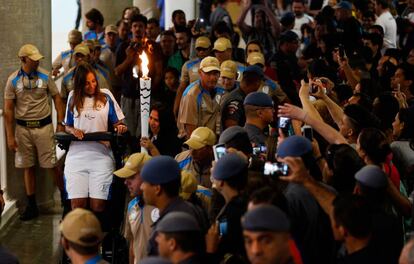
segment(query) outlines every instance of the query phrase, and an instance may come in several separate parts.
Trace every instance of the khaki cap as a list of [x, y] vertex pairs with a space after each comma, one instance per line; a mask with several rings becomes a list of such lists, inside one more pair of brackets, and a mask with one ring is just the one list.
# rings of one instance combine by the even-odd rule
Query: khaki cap
[[151, 158], [152, 157], [145, 153], [135, 153], [131, 155], [130, 155], [128, 159], [123, 168], [120, 169], [114, 172], [115, 175], [121, 178], [128, 178], [133, 176], [138, 172], [139, 172], [145, 163], [151, 159]]
[[200, 70], [202, 70], [204, 72], [216, 71], [220, 71], [220, 65], [218, 59], [214, 57], [210, 56], [206, 57], [200, 62]]
[[105, 34], [112, 33], [118, 34], [118, 30], [117, 26], [116, 26], [112, 24], [111, 24], [107, 26], [106, 26], [105, 30]]
[[193, 173], [190, 173], [192, 172], [186, 170], [182, 170], [181, 173], [181, 186], [180, 197], [184, 199], [184, 200], [188, 200], [191, 196], [191, 195], [197, 191], [197, 180]]
[[237, 77], [237, 63], [231, 60], [227, 60], [221, 63], [220, 69], [221, 77], [226, 77], [232, 79]]
[[63, 236], [68, 240], [76, 244], [87, 247], [88, 246], [94, 246], [98, 244], [102, 241], [104, 235], [103, 234], [100, 223], [96, 216], [91, 212], [87, 210], [79, 208], [77, 208], [67, 214], [63, 220], [60, 225], [60, 230]]
[[212, 146], [215, 144], [216, 140], [216, 136], [212, 130], [206, 127], [199, 127], [193, 131], [190, 137], [184, 144], [188, 145], [191, 149], [196, 150], [200, 149], [206, 146]]
[[82, 43], [83, 44], [79, 44], [75, 47], [74, 51], [74, 55], [79, 54], [77, 53], [82, 54], [85, 56], [86, 56], [90, 55], [90, 51], [88, 46]]
[[216, 40], [214, 44], [214, 48], [212, 49], [222, 52], [228, 49], [231, 49], [232, 47], [232, 45], [229, 39], [222, 37]]
[[195, 48], [204, 48], [206, 49], [210, 47], [211, 46], [211, 42], [209, 38], [204, 36], [203, 36], [196, 38]]
[[74, 43], [72, 42], [78, 43], [82, 42], [82, 33], [79, 31], [75, 29], [74, 29], [70, 31], [68, 35], [68, 42], [70, 43]]
[[39, 60], [44, 58], [44, 57], [39, 51], [37, 47], [31, 44], [26, 44], [21, 47], [18, 53], [18, 57], [28, 57], [32, 60], [35, 61], [39, 61]]
[[264, 66], [265, 65], [265, 61], [264, 56], [262, 53], [258, 52], [253, 52], [249, 54], [247, 60], [247, 64], [250, 65], [260, 64]]

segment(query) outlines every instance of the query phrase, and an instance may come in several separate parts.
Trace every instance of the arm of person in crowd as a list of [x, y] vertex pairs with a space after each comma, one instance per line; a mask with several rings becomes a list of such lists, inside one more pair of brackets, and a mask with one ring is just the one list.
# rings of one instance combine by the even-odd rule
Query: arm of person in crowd
[[340, 58], [339, 51], [337, 54], [338, 58], [338, 62], [340, 66], [340, 70], [341, 69], [344, 71], [346, 79], [347, 79], [347, 84], [351, 86], [352, 90], [355, 90], [356, 85], [360, 82], [359, 77], [356, 76], [353, 71], [351, 67], [348, 62], [348, 60], [346, 57], [342, 58]]
[[158, 149], [157, 148], [150, 139], [146, 137], [142, 137], [140, 140], [140, 146], [144, 147], [147, 150], [152, 157], [161, 155]]
[[54, 102], [55, 107], [57, 114], [57, 118], [58, 124], [57, 122], [57, 127], [56, 131], [58, 132], [62, 132], [65, 130], [63, 125], [62, 122], [64, 120], [65, 110], [65, 106], [63, 101], [60, 95], [58, 94], [57, 94], [52, 97]]
[[320, 183], [312, 178], [305, 166], [301, 158], [287, 157], [281, 159], [279, 157], [278, 161], [288, 164], [289, 168], [289, 176], [280, 176], [280, 179], [286, 181], [301, 184], [311, 193], [325, 212], [330, 216], [333, 212], [333, 206], [332, 204], [336, 196], [336, 194]]
[[114, 69], [114, 72], [117, 77], [121, 77], [124, 72], [125, 72], [132, 67], [132, 65], [137, 61], [135, 60], [137, 52], [130, 46], [129, 45], [126, 49], [125, 54], [126, 52], [126, 56], [125, 60]]
[[62, 57], [60, 53], [52, 63], [52, 74], [53, 76], [57, 76], [59, 73], [60, 68], [63, 66], [62, 63]]
[[324, 101], [328, 109], [328, 110], [334, 121], [338, 126], [342, 121], [342, 120], [344, 113], [342, 108], [337, 104], [325, 93], [321, 82], [318, 82], [314, 83], [318, 86], [318, 90], [317, 93], [313, 94], [316, 97]]
[[406, 217], [410, 217], [412, 212], [412, 205], [410, 201], [407, 197], [403, 196], [397, 188], [392, 182], [390, 177], [386, 177], [388, 178], [388, 184], [387, 191], [393, 203], [393, 204], [400, 213], [401, 214]]
[[181, 99], [184, 92], [189, 83], [184, 81], [180, 81], [180, 84], [177, 90], [176, 95], [174, 102], [174, 108], [173, 106], [174, 116], [177, 117], [178, 117], [178, 115], [180, 104]]
[[239, 17], [236, 23], [237, 27], [239, 27], [240, 31], [244, 34], [248, 34], [251, 32], [252, 28], [253, 27], [249, 26], [244, 22], [247, 14], [249, 11], [251, 7], [251, 1], [249, 0], [247, 0]]
[[17, 143], [15, 139], [15, 136], [13, 128], [15, 120], [14, 116], [14, 112], [15, 104], [13, 99], [5, 99], [4, 102], [4, 107], [5, 123], [7, 142], [8, 148], [12, 151], [17, 151]]
[[309, 98], [310, 92], [309, 94], [310, 85], [303, 80], [301, 82], [301, 87], [299, 91], [299, 95], [302, 105], [303, 110], [311, 117], [321, 121], [323, 121], [323, 120], [319, 113], [315, 108]]
[[292, 119], [296, 119], [306, 123], [311, 126], [322, 136], [331, 144], [348, 144], [345, 138], [336, 130], [324, 122], [311, 117], [304, 111], [300, 108], [290, 104], [286, 104], [279, 106], [278, 116], [288, 117]]
[[261, 7], [261, 8], [264, 12], [268, 18], [271, 25], [271, 31], [273, 38], [277, 39], [279, 37], [281, 30], [281, 25], [279, 21], [273, 12], [271, 8], [268, 3], [268, 1], [264, 1], [264, 7]]

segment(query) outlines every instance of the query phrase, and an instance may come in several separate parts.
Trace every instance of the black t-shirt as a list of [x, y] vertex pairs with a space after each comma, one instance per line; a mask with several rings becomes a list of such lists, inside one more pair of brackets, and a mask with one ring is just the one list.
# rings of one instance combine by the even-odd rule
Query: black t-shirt
[[350, 18], [342, 22], [338, 23], [337, 31], [339, 34], [339, 38], [340, 42], [344, 45], [345, 50], [348, 57], [352, 55], [354, 52], [358, 52], [361, 47], [363, 47], [362, 38], [362, 36], [363, 30], [361, 25], [357, 19], [353, 17], [350, 17]]
[[363, 264], [372, 263], [379, 264], [383, 263], [386, 264], [387, 262], [379, 256], [378, 252], [371, 246], [367, 246], [362, 249], [355, 252], [351, 254], [346, 255], [345, 257], [341, 258], [336, 262], [339, 264]]

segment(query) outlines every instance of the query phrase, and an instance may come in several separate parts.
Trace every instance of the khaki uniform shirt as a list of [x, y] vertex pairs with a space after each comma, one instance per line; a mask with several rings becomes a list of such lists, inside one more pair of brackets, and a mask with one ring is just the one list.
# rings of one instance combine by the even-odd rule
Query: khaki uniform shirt
[[55, 69], [60, 69], [62, 66], [63, 68], [63, 72], [66, 73], [73, 67], [76, 65], [75, 58], [74, 60], [73, 50], [68, 50], [61, 52], [55, 59], [52, 63], [52, 68]]
[[184, 63], [181, 70], [181, 75], [180, 82], [183, 82], [187, 84], [187, 85], [194, 82], [195, 81], [199, 80], [199, 75], [198, 71], [200, 66], [201, 59], [197, 58], [192, 60], [191, 60]]
[[102, 48], [101, 52], [100, 59], [107, 67], [109, 74], [109, 78], [107, 78], [110, 82], [112, 87], [113, 86], [118, 86], [121, 84], [120, 83], [119, 79], [115, 76], [114, 71], [115, 66], [116, 68], [116, 53], [114, 52], [105, 44]]
[[11, 99], [15, 100], [15, 118], [28, 121], [33, 120], [39, 120], [45, 118], [51, 114], [51, 107], [49, 101], [49, 95], [54, 96], [58, 94], [58, 90], [48, 71], [40, 67], [29, 75], [22, 70], [18, 70], [12, 73], [9, 77], [6, 84], [4, 98], [7, 99]]
[[183, 170], [190, 171], [196, 178], [198, 182], [198, 184], [202, 186], [207, 188], [211, 188], [212, 182], [211, 184], [210, 175], [210, 166], [204, 168], [200, 168], [194, 161], [191, 155], [191, 150], [187, 150], [180, 153], [176, 155], [175, 159], [178, 163], [181, 170]]
[[134, 259], [134, 263], [137, 263], [141, 260], [147, 256], [147, 251], [148, 241], [150, 237], [151, 232], [153, 223], [159, 218], [159, 213], [158, 209], [152, 206], [146, 205], [140, 206], [139, 200], [143, 198], [136, 197], [128, 203], [128, 207], [125, 222], [125, 227], [124, 236], [129, 242], [133, 242]]
[[267, 94], [271, 97], [273, 98], [275, 97], [277, 98], [279, 103], [283, 102], [287, 100], [287, 96], [285, 93], [278, 84], [274, 81], [268, 78], [266, 78], [266, 79], [262, 81], [262, 85], [261, 86], [258, 90], [258, 92], [262, 92]]
[[209, 128], [217, 134], [220, 132], [220, 106], [221, 98], [224, 92], [223, 88], [216, 87], [213, 92], [214, 96], [212, 97], [210, 92], [201, 87], [200, 81], [197, 81], [190, 84], [185, 90], [181, 99], [178, 117], [178, 122], [183, 125], [186, 124], [194, 125], [198, 127], [204, 126]]
[[[63, 77], [61, 85], [61, 89], [60, 94], [62, 98], [67, 98], [69, 92], [73, 90], [74, 88], [74, 81], [73, 77], [75, 72], [76, 67], [72, 67]], [[99, 88], [106, 88], [110, 90], [111, 90], [106, 78], [102, 75], [100, 71], [97, 70], [95, 71]]]

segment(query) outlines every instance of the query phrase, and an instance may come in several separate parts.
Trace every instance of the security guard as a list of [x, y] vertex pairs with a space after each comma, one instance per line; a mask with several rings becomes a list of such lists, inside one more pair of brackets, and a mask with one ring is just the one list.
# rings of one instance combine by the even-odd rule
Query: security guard
[[[267, 94], [273, 98], [277, 98], [277, 103], [281, 104], [285, 102], [288, 102], [288, 97], [278, 84], [267, 76], [265, 74], [261, 86], [258, 90], [259, 91]], [[259, 52], [253, 52], [248, 55], [247, 60], [247, 64], [250, 65], [256, 65], [262, 68], [263, 71], [265, 71], [265, 60], [263, 54]]]
[[203, 59], [200, 64], [199, 75], [200, 73], [200, 80], [192, 83], [185, 90], [182, 97], [179, 110], [178, 121], [184, 127], [187, 138], [191, 135], [192, 131], [196, 128], [202, 126], [208, 127], [217, 134], [219, 133], [220, 104], [224, 89], [217, 87], [217, 82], [220, 74], [219, 61], [215, 58], [210, 56]]
[[76, 46], [82, 42], [82, 33], [75, 29], [69, 32], [68, 37], [68, 41], [70, 45], [71, 49], [61, 52], [52, 63], [52, 72], [53, 76], [57, 76], [59, 74], [59, 70], [63, 67], [63, 72], [64, 74], [68, 72], [68, 70], [76, 65], [73, 53]]
[[263, 77], [263, 72], [261, 68], [257, 66], [248, 66], [243, 73], [243, 77], [240, 86], [225, 96], [222, 101], [221, 108], [221, 125], [222, 131], [229, 127], [237, 125], [240, 126], [244, 126], [245, 122], [245, 114], [243, 104], [245, 97], [252, 92], [257, 91], [262, 83]]
[[[215, 57], [219, 60], [220, 64], [227, 60], [231, 60], [232, 58], [232, 44], [230, 40], [228, 38], [220, 37], [214, 43], [213, 52], [214, 50]], [[245, 68], [246, 67], [242, 64], [238, 62], [235, 63], [237, 63], [238, 81], [242, 80], [241, 79], [242, 74]]]
[[184, 91], [190, 83], [199, 80], [199, 74], [198, 72], [200, 65], [201, 60], [208, 56], [211, 50], [211, 43], [210, 38], [203, 36], [197, 38], [195, 45], [197, 58], [185, 62], [181, 70], [180, 86], [179, 86], [175, 100], [174, 107], [174, 112], [177, 116], [181, 98]]
[[219, 85], [223, 87], [224, 88], [226, 93], [229, 93], [239, 87], [240, 83], [237, 81], [238, 77], [237, 63], [231, 60], [227, 60], [220, 64], [220, 74]]
[[[32, 219], [38, 216], [38, 211], [35, 196], [35, 159], [36, 155], [41, 168], [53, 169], [59, 189], [63, 191], [63, 184], [59, 184], [61, 178], [59, 173], [55, 166], [56, 158], [54, 136], [51, 113], [51, 106], [49, 102], [49, 94], [53, 99], [57, 113], [58, 124], [57, 131], [65, 131], [62, 124], [64, 117], [64, 104], [63, 104], [57, 88], [51, 77], [47, 71], [39, 67], [39, 63], [44, 57], [34, 45], [26, 44], [21, 47], [18, 53], [21, 63], [21, 68], [10, 75], [6, 83], [4, 98], [7, 142], [9, 149], [15, 152], [15, 167], [24, 169], [24, 177], [26, 193], [28, 200], [28, 205], [25, 210], [20, 219], [24, 221]], [[15, 130], [12, 129], [16, 122]]]
[[[76, 67], [72, 67], [63, 77], [60, 94], [63, 99], [66, 99], [69, 92], [73, 90], [74, 89], [73, 76], [74, 76]], [[90, 52], [89, 48], [85, 45], [83, 44], [79, 44], [79, 45], [75, 47], [73, 56], [74, 55], [76, 63], [78, 64], [81, 62], [90, 62]], [[96, 71], [97, 80], [100, 88], [109, 88], [109, 86], [105, 77], [98, 71]]]
[[157, 207], [159, 210], [159, 219], [153, 224], [153, 228], [149, 242], [148, 251], [149, 255], [158, 255], [158, 245], [156, 239], [156, 233], [157, 227], [160, 221], [171, 212], [184, 212], [193, 216], [196, 220], [202, 231], [205, 232], [207, 224], [207, 219], [191, 204], [182, 200], [179, 196], [179, 191], [181, 184], [181, 178], [180, 169], [176, 161], [172, 158], [168, 156], [156, 156], [145, 164], [141, 171], [141, 175], [143, 182], [141, 186], [145, 203]]

